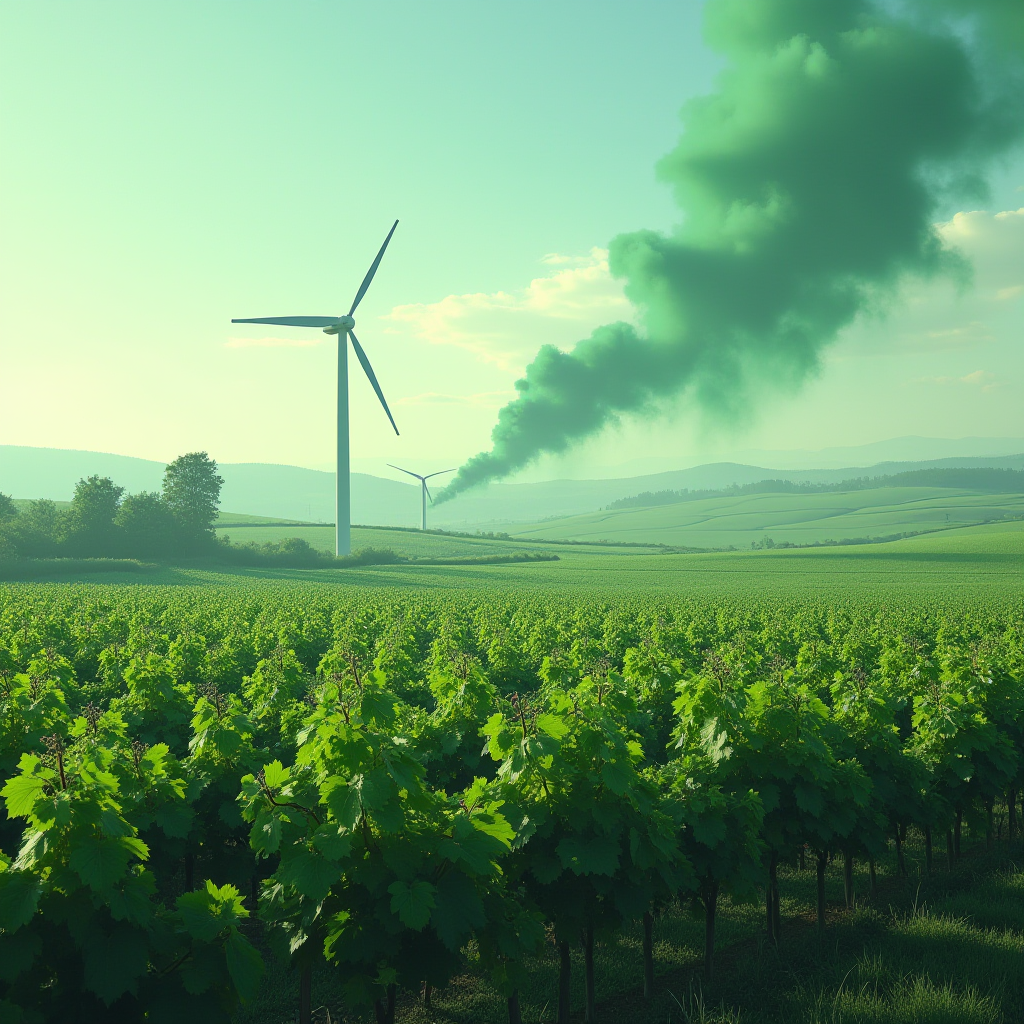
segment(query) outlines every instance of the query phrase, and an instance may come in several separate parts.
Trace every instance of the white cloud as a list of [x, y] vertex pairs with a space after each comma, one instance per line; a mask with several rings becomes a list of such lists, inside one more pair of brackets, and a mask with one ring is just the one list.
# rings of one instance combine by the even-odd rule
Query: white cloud
[[420, 338], [434, 344], [459, 346], [508, 371], [519, 372], [544, 343], [568, 349], [602, 323], [632, 318], [633, 311], [619, 283], [609, 273], [606, 250], [596, 248], [583, 258], [548, 253], [541, 262], [555, 269], [549, 275], [533, 279], [526, 288], [509, 292], [450, 295], [436, 303], [396, 306], [385, 319], [408, 326]]
[[993, 214], [983, 211], [958, 212], [950, 221], [937, 225], [938, 233], [947, 246], [958, 250], [968, 256], [975, 269], [974, 290], [979, 297], [993, 301], [1008, 301], [1024, 293], [1024, 208], [1014, 211], [1004, 211]]
[[267, 347], [309, 347], [321, 344], [324, 339], [322, 337], [296, 338], [265, 337], [261, 338], [254, 338], [232, 337], [225, 343], [225, 347], [232, 348]]
[[863, 351], [928, 352], [986, 346], [1004, 341], [1016, 330], [1019, 334], [1021, 308], [1017, 302], [1024, 294], [1024, 209], [994, 213], [982, 211], [959, 212], [948, 221], [934, 226], [945, 247], [965, 257], [974, 273], [962, 282], [943, 275], [931, 280], [909, 279], [901, 290], [900, 298], [882, 319], [864, 316], [854, 332]]
[[939, 385], [963, 385], [980, 388], [984, 392], [990, 392], [1000, 386], [994, 374], [985, 370], [977, 370], [960, 377], [954, 376], [933, 376], [917, 378], [913, 383], [919, 383]]

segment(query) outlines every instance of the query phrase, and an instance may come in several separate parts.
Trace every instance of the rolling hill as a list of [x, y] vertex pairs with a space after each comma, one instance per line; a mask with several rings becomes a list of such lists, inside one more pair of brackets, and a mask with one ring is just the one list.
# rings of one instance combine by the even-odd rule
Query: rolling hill
[[[875, 477], [925, 469], [990, 467], [1024, 470], [1024, 455], [988, 457], [958, 457], [919, 462], [888, 462], [837, 469], [784, 470], [730, 463], [720, 463], [638, 477], [493, 484], [431, 508], [429, 518], [431, 526], [457, 530], [499, 530], [514, 532], [531, 523], [541, 532], [578, 528], [543, 521], [582, 517], [589, 524], [608, 521], [606, 513], [596, 511], [613, 502], [649, 491], [722, 489], [772, 478], [797, 482], [836, 483], [856, 477]], [[159, 489], [164, 467], [160, 462], [102, 453], [0, 445], [0, 490], [17, 498], [71, 499], [76, 480], [94, 474], [109, 476], [130, 492]], [[334, 474], [300, 467], [254, 463], [220, 465], [225, 482], [221, 506], [225, 512], [291, 520], [332, 522], [334, 518]], [[352, 522], [382, 526], [416, 526], [419, 518], [418, 486], [356, 472], [352, 477]], [[665, 532], [664, 520], [654, 516], [652, 529]], [[695, 546], [729, 546], [702, 541]], [[664, 543], [690, 543], [665, 539]]]
[[844, 540], [863, 540], [1004, 521], [1024, 516], [1024, 494], [983, 494], [955, 487], [880, 487], [846, 492], [730, 495], [654, 506], [608, 510], [509, 529], [510, 534], [521, 539], [568, 539], [590, 541], [633, 541], [704, 549], [747, 548], [770, 539], [774, 545], [802, 545]]

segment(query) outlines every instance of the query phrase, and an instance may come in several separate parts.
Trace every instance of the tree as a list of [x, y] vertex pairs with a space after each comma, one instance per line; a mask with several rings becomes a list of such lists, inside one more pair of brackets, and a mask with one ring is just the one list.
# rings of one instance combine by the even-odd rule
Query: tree
[[110, 478], [94, 475], [78, 481], [66, 520], [67, 535], [66, 544], [73, 553], [91, 556], [115, 554], [117, 536], [114, 521], [125, 490], [114, 484]]
[[9, 527], [13, 524], [17, 517], [18, 511], [11, 497], [0, 492], [0, 558], [9, 557], [16, 554], [18, 547]]
[[182, 531], [186, 545], [190, 547], [197, 547], [212, 539], [214, 522], [218, 514], [221, 488], [224, 482], [217, 472], [217, 464], [204, 452], [194, 452], [179, 457], [166, 467], [162, 490], [163, 498]]
[[122, 532], [123, 551], [130, 556], [151, 556], [164, 553], [172, 546], [177, 526], [176, 520], [168, 504], [158, 492], [144, 492], [124, 498], [115, 517], [115, 524]]

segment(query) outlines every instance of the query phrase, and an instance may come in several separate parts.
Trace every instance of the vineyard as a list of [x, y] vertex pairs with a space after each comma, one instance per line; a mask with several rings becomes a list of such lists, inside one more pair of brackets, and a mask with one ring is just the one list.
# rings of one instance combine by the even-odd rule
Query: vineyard
[[[636, 976], [635, 1001], [663, 999], [669, 934], [699, 934], [701, 984], [717, 992], [751, 961], [798, 946], [827, 964], [835, 937], [883, 889], [956, 873], [970, 858], [1019, 839], [1024, 743], [1024, 615], [1018, 599], [725, 599], [632, 593], [550, 596], [540, 592], [364, 589], [254, 582], [234, 587], [15, 585], [0, 588], [0, 886], [0, 1017], [5, 1023], [121, 1021], [307, 1021], [330, 999], [332, 1020], [421, 1020], [454, 989], [478, 994], [445, 1020], [516, 1022], [626, 1019], [602, 1009], [613, 974]], [[843, 1017], [839, 979], [831, 1015], [781, 1017], [673, 996], [674, 1020], [911, 1021], [891, 1008], [910, 996], [950, 1011], [929, 1021], [999, 1021], [1002, 1010], [975, 986], [946, 987], [907, 973], [890, 978]], [[1002, 1007], [1024, 1012], [1024, 987], [1005, 981]], [[806, 922], [787, 910], [801, 893], [812, 901]], [[1010, 901], [1021, 899], [1014, 876], [1001, 876]], [[628, 969], [611, 957], [636, 949]]]

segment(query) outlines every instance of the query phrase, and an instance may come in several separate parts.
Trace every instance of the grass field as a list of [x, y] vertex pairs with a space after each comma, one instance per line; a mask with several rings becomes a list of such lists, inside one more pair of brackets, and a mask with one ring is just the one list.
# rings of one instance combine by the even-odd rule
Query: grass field
[[962, 490], [927, 487], [887, 487], [838, 493], [802, 494], [757, 494], [703, 499], [659, 506], [596, 512], [586, 515], [509, 528], [509, 532], [522, 539], [564, 539], [656, 542], [675, 546], [746, 549], [769, 536], [776, 543], [806, 544], [851, 538], [878, 538], [961, 525], [973, 525], [1024, 515], [1024, 494], [980, 494]]
[[[422, 590], [521, 591], [533, 590], [570, 595], [586, 591], [605, 601], [626, 593], [664, 593], [734, 598], [771, 596], [801, 598], [811, 595], [841, 601], [872, 595], [880, 599], [917, 600], [983, 599], [994, 601], [1019, 600], [1024, 596], [1024, 522], [1007, 522], [983, 526], [958, 528], [887, 543], [839, 547], [679, 554], [645, 553], [644, 549], [575, 545], [536, 545], [536, 549], [558, 553], [558, 562], [526, 564], [449, 566], [375, 566], [341, 569], [163, 568], [147, 574], [94, 573], [61, 577], [95, 584], [176, 585], [208, 587], [325, 585]], [[413, 554], [465, 554], [500, 553], [534, 548], [530, 543], [472, 538], [450, 538], [410, 531], [355, 530], [355, 547], [378, 546]]]
[[[549, 542], [515, 539], [511, 541], [480, 536], [450, 536], [411, 529], [391, 529], [356, 526], [352, 528], [352, 550], [357, 551], [364, 548], [389, 549], [400, 555], [416, 557], [454, 557], [509, 553], [515, 551], [533, 551], [545, 553], [558, 553], [566, 549], [564, 545], [555, 545]], [[282, 525], [248, 527], [229, 524], [217, 528], [218, 536], [228, 536], [233, 543], [271, 543], [292, 537], [300, 537], [319, 550], [333, 552], [335, 548], [335, 531], [333, 527], [290, 526]], [[575, 550], [596, 555], [621, 553], [624, 549], [613, 545], [590, 544], [583, 546], [572, 545]], [[649, 548], [627, 549], [652, 552], [659, 550], [655, 545]]]
[[[655, 923], [656, 992], [650, 1002], [641, 998], [641, 936], [635, 927], [599, 941], [596, 958], [599, 1022], [609, 1024], [1002, 1024], [1024, 1020], [1024, 872], [1024, 849], [1001, 842], [987, 853], [982, 832], [969, 832], [965, 859], [953, 870], [925, 875], [918, 835], [910, 837], [909, 878], [899, 878], [892, 860], [880, 862], [877, 893], [869, 897], [867, 873], [858, 865], [856, 908], [844, 909], [840, 871], [833, 866], [828, 879], [829, 929], [825, 951], [819, 951], [814, 928], [814, 872], [790, 865], [781, 872], [783, 929], [780, 949], [765, 944], [761, 907], [724, 901], [720, 909], [718, 981], [705, 981], [699, 968], [703, 923], [687, 906], [673, 906]], [[895, 542], [840, 547], [675, 554], [597, 545], [558, 545], [368, 529], [354, 531], [355, 547], [386, 547], [412, 554], [498, 553], [534, 547], [559, 553], [560, 562], [480, 566], [392, 566], [307, 570], [178, 567], [133, 574], [98, 573], [79, 576], [70, 598], [82, 604], [108, 600], [112, 590], [140, 594], [156, 586], [195, 589], [184, 600], [220, 595], [307, 601], [329, 590], [460, 593], [482, 603], [509, 593], [608, 606], [631, 595], [713, 598], [738, 606], [764, 597], [893, 607], [1020, 606], [1024, 591], [1024, 521], [948, 529]], [[401, 995], [398, 1020], [407, 1024], [498, 1024], [506, 1019], [504, 1002], [481, 977], [470, 945], [464, 971], [424, 1009], [412, 992]], [[294, 976], [276, 965], [267, 951], [269, 969], [257, 1001], [236, 1017], [236, 1024], [284, 1024], [294, 1019], [297, 996]], [[551, 1024], [558, 963], [553, 949], [530, 964], [530, 981], [521, 991], [525, 1024]], [[344, 1012], [344, 997], [329, 970], [315, 975], [313, 993], [318, 1023], [369, 1024]], [[0, 593], [45, 595], [51, 583], [0, 584]], [[582, 1021], [582, 964], [574, 958], [574, 1021]], [[276, 527], [249, 529], [260, 540]]]

